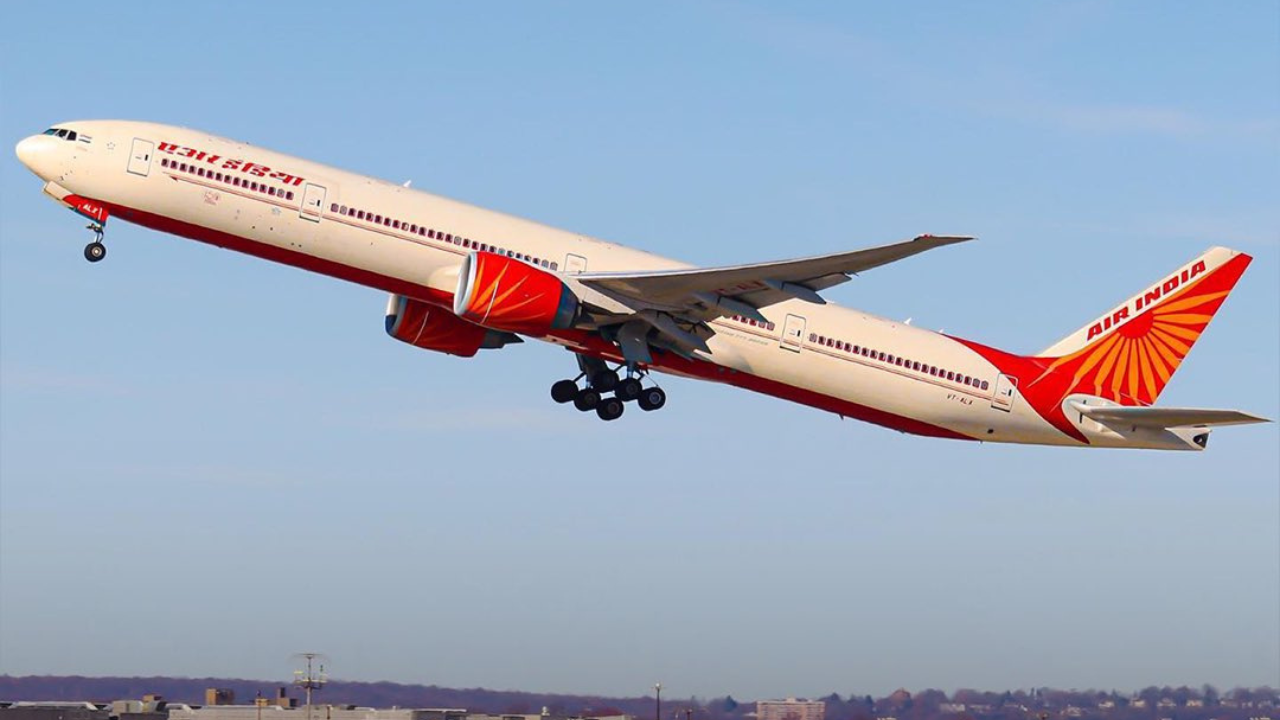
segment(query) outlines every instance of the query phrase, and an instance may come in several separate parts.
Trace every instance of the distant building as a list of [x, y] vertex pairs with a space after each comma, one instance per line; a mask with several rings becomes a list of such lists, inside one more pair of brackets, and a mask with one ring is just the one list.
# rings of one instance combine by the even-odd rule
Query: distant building
[[87, 702], [16, 702], [0, 709], [0, 720], [109, 720], [111, 713], [107, 707]]
[[[309, 712], [305, 706], [288, 707], [276, 704], [191, 706], [170, 703], [168, 720], [472, 720], [465, 709], [419, 709], [401, 708], [379, 709], [346, 705], [312, 705]], [[487, 720], [490, 716], [482, 716]]]
[[812, 701], [791, 697], [784, 700], [772, 700], [758, 701], [756, 711], [757, 720], [824, 720], [825, 712], [825, 703], [821, 701]]
[[235, 705], [235, 694], [233, 690], [224, 688], [207, 688], [205, 692], [205, 706], [222, 705]]

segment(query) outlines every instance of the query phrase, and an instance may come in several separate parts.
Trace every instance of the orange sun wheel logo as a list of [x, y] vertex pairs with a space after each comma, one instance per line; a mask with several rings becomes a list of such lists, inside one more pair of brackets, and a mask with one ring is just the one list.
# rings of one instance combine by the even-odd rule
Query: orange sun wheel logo
[[1075, 371], [1071, 386], [1074, 392], [1086, 392], [1127, 404], [1152, 404], [1211, 319], [1217, 307], [1230, 291], [1200, 292], [1193, 286], [1180, 298], [1173, 298], [1140, 314], [1100, 341], [1074, 354], [1059, 359], [1048, 369], [1062, 371]]

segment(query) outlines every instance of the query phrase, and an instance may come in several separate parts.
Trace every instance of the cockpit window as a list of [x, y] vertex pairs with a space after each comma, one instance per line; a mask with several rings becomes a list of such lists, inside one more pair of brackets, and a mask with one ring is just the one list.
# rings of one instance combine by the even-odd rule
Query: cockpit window
[[55, 136], [62, 139], [70, 141], [76, 141], [78, 136], [76, 131], [63, 128], [53, 128], [49, 128], [41, 134]]

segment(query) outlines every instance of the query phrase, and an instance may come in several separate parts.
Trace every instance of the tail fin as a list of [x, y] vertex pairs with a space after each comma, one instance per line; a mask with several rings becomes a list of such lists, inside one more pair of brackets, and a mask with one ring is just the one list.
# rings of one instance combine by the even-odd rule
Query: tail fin
[[1052, 360], [1045, 374], [1072, 377], [1068, 393], [1081, 393], [1107, 398], [1125, 405], [1148, 405], [1154, 402], [1234, 286], [1252, 259], [1248, 254], [1222, 247], [1214, 247], [1099, 318], [1039, 353], [1037, 357]]

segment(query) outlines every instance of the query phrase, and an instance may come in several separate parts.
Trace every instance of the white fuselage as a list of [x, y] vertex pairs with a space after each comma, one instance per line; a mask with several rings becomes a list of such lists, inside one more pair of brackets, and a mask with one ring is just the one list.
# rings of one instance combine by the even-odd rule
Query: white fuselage
[[[123, 219], [449, 307], [461, 261], [472, 250], [462, 240], [520, 254], [536, 264], [561, 273], [654, 270], [687, 267], [685, 263], [190, 129], [140, 122], [92, 121], [65, 124], [90, 141], [40, 140], [49, 147], [29, 146], [22, 159], [47, 182], [46, 192], [68, 205], [83, 197], [103, 204]], [[709, 349], [699, 360], [654, 365], [654, 369], [734, 384], [908, 432], [988, 441], [1080, 445], [1041, 417], [988, 359], [953, 338], [843, 307], [792, 300], [762, 309], [773, 328], [730, 318], [713, 320]], [[580, 334], [566, 333], [540, 338], [600, 357], [619, 357], [608, 344], [582, 342]], [[1078, 425], [1091, 444], [1135, 446], [1134, 437], [1123, 438], [1083, 418]], [[799, 342], [786, 342], [783, 332], [799, 330]]]

